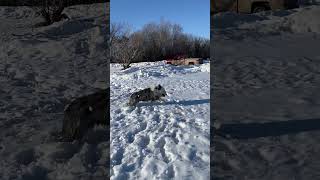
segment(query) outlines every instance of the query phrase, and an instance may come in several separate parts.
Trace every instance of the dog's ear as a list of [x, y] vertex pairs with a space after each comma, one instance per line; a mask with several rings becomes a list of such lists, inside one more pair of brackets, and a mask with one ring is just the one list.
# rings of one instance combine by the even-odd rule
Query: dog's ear
[[157, 86], [159, 88], [156, 88], [160, 90], [162, 88], [160, 84]]

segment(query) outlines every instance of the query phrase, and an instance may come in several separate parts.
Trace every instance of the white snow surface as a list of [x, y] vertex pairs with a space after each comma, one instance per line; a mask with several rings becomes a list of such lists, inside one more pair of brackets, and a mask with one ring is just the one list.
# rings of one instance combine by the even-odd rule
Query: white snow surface
[[262, 180], [279, 179], [297, 179], [302, 180], [319, 179], [319, 167], [320, 157], [319, 153], [320, 149], [319, 139], [320, 131], [319, 121], [320, 113], [319, 109], [320, 99], [320, 55], [319, 51], [320, 39], [320, 6], [309, 6], [297, 9], [253, 14], [243, 14], [223, 13], [212, 17], [213, 29], [211, 29], [212, 39], [212, 67], [214, 83], [213, 90], [213, 107], [211, 116], [215, 117], [213, 125], [216, 129], [210, 133], [215, 134], [213, 148], [213, 171], [214, 179], [258, 179]]
[[42, 21], [40, 17], [34, 17], [34, 11], [27, 7], [0, 7], [0, 124], [0, 180], [17, 179], [52, 179], [56, 180], [105, 179], [108, 175], [108, 139], [106, 139], [106, 127], [97, 127], [88, 134], [88, 138], [92, 140], [82, 143], [76, 142], [60, 142], [55, 139], [55, 134], [60, 131], [62, 126], [64, 106], [73, 99], [97, 91], [95, 89], [106, 88], [107, 80], [107, 65], [106, 46], [108, 37], [106, 31], [108, 27], [107, 23], [106, 4], [96, 4], [92, 5], [79, 5], [66, 8], [65, 12], [71, 19], [55, 23], [49, 26], [35, 28], [34, 25]]
[[[111, 64], [111, 82], [110, 86], [111, 96], [111, 179], [181, 179], [209, 179], [210, 143], [209, 101], [210, 97], [209, 61], [201, 65], [189, 66], [174, 66], [165, 64], [163, 60], [159, 62], [146, 62], [133, 64], [132, 67], [126, 70], [121, 70], [122, 66], [118, 64]], [[165, 88], [168, 95], [163, 101], [147, 102], [139, 102], [136, 107], [130, 107], [126, 105], [132, 93], [142, 89], [154, 86], [160, 84]]]

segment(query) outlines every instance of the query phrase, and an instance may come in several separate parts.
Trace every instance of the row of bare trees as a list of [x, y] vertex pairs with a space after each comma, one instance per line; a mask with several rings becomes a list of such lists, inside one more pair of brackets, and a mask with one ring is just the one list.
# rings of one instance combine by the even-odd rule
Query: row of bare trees
[[210, 43], [208, 39], [197, 37], [184, 33], [182, 27], [178, 24], [171, 23], [163, 20], [159, 23], [150, 23], [145, 25], [141, 30], [133, 32], [129, 25], [118, 23], [111, 24], [110, 39], [111, 62], [115, 62], [122, 63], [124, 68], [128, 68], [132, 62], [153, 61], [157, 61], [178, 55], [185, 55], [191, 57], [209, 58], [210, 54]]

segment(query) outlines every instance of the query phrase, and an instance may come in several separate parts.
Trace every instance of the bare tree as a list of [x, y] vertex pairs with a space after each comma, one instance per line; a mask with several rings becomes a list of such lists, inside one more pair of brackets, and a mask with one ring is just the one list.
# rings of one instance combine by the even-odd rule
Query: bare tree
[[137, 57], [141, 55], [141, 42], [142, 38], [140, 34], [138, 32], [134, 33], [131, 33], [131, 31], [129, 27], [122, 24], [113, 24], [111, 25], [110, 36], [111, 58], [113, 62], [118, 62], [122, 64], [123, 65], [123, 69], [125, 69], [129, 68], [132, 63]]
[[63, 11], [65, 7], [66, 1], [62, 0], [26, 0], [25, 3], [25, 5], [29, 6], [37, 13], [35, 14], [41, 15], [44, 19], [45, 21], [43, 25], [49, 25], [55, 22], [61, 21], [64, 18], [68, 18], [64, 13], [63, 15]]
[[131, 33], [131, 29], [129, 25], [124, 23], [112, 23], [110, 27], [111, 27], [110, 30], [110, 44], [113, 44], [116, 40], [118, 38], [123, 36], [128, 37], [129, 37], [130, 33]]

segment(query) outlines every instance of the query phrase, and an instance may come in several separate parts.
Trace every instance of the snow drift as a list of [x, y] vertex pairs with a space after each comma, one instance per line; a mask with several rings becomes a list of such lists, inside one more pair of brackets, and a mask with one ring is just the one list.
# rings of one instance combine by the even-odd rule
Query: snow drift
[[214, 16], [213, 19], [214, 29], [215, 27], [217, 31], [222, 30], [226, 30], [237, 29], [240, 33], [244, 31], [247, 32], [264, 34], [268, 35], [283, 33], [304, 33], [308, 32], [315, 33], [320, 33], [320, 23], [319, 19], [320, 15], [320, 7], [316, 5], [313, 6], [308, 6], [301, 8], [289, 10], [275, 11], [271, 11], [254, 14], [237, 14], [232, 12], [224, 13], [220, 13]]

